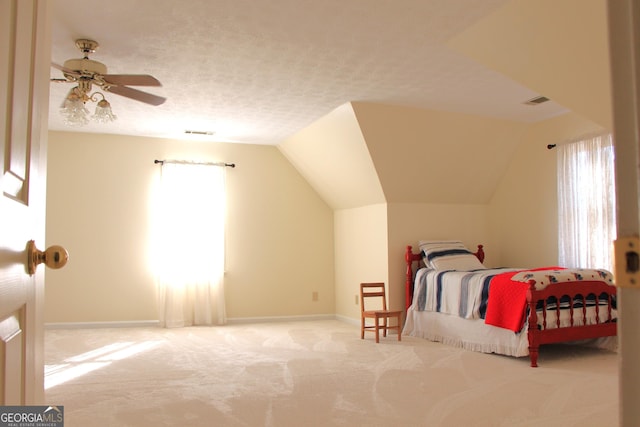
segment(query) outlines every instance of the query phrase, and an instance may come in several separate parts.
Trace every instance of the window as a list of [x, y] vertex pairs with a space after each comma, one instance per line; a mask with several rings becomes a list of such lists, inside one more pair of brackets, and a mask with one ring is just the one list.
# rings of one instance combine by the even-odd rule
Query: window
[[159, 198], [156, 210], [156, 228], [154, 232], [155, 265], [158, 278], [159, 318], [162, 326], [169, 327], [221, 324], [226, 322], [224, 302], [224, 250], [226, 209], [225, 164], [201, 164], [175, 161], [162, 163]]
[[558, 145], [558, 198], [559, 220], [559, 261], [562, 266], [576, 268], [603, 268], [613, 271], [612, 244], [616, 237], [614, 154], [614, 148], [610, 133], [583, 138], [579, 141]]

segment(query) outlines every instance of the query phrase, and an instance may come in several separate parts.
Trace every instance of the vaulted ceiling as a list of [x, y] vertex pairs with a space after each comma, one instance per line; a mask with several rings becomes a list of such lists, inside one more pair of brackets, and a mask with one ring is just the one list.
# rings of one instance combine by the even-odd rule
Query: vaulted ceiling
[[[273, 0], [269, 1], [237, 0], [114, 0], [99, 3], [85, 0], [55, 0], [53, 8], [53, 39], [52, 60], [61, 65], [66, 59], [82, 57], [73, 40], [84, 38], [96, 40], [101, 46], [90, 57], [105, 64], [111, 74], [151, 74], [163, 82], [160, 88], [139, 88], [167, 98], [165, 104], [155, 107], [112, 94], [106, 94], [119, 120], [111, 124], [91, 124], [82, 128], [68, 128], [57, 111], [71, 84], [51, 83], [50, 129], [276, 145], [342, 105], [351, 102], [370, 102], [480, 115], [494, 118], [530, 122], [554, 116], [567, 109], [554, 101], [534, 108], [521, 103], [538, 95], [538, 91], [451, 48], [446, 42], [510, 2], [505, 0], [405, 0], [398, 2], [383, 0]], [[210, 136], [186, 135], [184, 131], [211, 132]], [[61, 72], [52, 68], [51, 77], [61, 78]]]
[[[570, 112], [607, 129], [611, 123], [605, 0], [379, 0], [273, 0], [265, 3], [248, 0], [112, 0], [95, 8], [85, 0], [55, 0], [52, 59], [56, 63], [81, 56], [73, 41], [84, 37], [98, 41], [101, 47], [90, 57], [107, 65], [110, 74], [151, 74], [163, 82], [160, 88], [140, 88], [167, 98], [164, 104], [154, 107], [113, 94], [106, 94], [119, 120], [73, 129], [64, 124], [57, 109], [71, 86], [66, 83], [51, 83], [50, 129], [85, 132], [270, 145], [276, 145], [332, 208], [346, 208], [386, 202], [487, 203], [529, 126]], [[526, 100], [542, 95], [552, 100], [536, 106], [524, 105]], [[205, 132], [212, 135], [187, 135], [185, 131]], [[52, 68], [51, 77], [60, 78], [61, 72]]]
[[[365, 102], [353, 102], [320, 120], [282, 143], [280, 149], [333, 208], [348, 208], [385, 202], [392, 203], [485, 204], [489, 202], [520, 144], [530, 140], [534, 127], [557, 119], [540, 115], [535, 123], [494, 113], [493, 102], [504, 96], [500, 92], [484, 97], [487, 109], [484, 113], [475, 108], [472, 112], [443, 108], [424, 108]], [[516, 0], [506, 3], [453, 37], [447, 45], [495, 71], [562, 103], [566, 107], [564, 116], [570, 115], [594, 129], [610, 129], [612, 122], [606, 6], [605, 0]], [[535, 141], [543, 148], [546, 144], [562, 142], [557, 140]], [[544, 111], [546, 104], [542, 104], [529, 111]], [[350, 153], [366, 153], [358, 157]], [[351, 123], [344, 118], [351, 115]]]

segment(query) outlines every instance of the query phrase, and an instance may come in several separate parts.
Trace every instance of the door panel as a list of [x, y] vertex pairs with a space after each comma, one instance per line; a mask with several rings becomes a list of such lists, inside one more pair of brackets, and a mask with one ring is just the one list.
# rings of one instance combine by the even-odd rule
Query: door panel
[[14, 9], [15, 18], [20, 25], [16, 26], [13, 36], [14, 40], [13, 52], [15, 65], [13, 70], [12, 83], [12, 107], [9, 113], [11, 130], [5, 153], [9, 157], [5, 160], [6, 164], [5, 177], [6, 181], [3, 186], [3, 190], [6, 195], [25, 202], [28, 196], [28, 174], [29, 170], [28, 159], [30, 140], [29, 136], [30, 112], [32, 108], [31, 88], [33, 79], [34, 69], [27, 69], [35, 47], [34, 34], [29, 23], [33, 20], [35, 3], [29, 1], [20, 3], [18, 7]]
[[50, 53], [50, 24], [46, 0], [0, 0], [0, 168], [0, 276], [0, 405], [44, 404], [43, 299], [44, 274], [41, 270], [30, 276], [26, 270], [27, 242], [32, 239], [44, 246], [46, 155], [46, 142]]
[[0, 400], [4, 402], [8, 405], [17, 405], [21, 403], [21, 397], [23, 394], [22, 380], [23, 374], [21, 367], [21, 362], [24, 358], [23, 349], [23, 336], [19, 319], [21, 313], [17, 312], [4, 319], [0, 324], [0, 368], [5, 379], [4, 386], [0, 391]]

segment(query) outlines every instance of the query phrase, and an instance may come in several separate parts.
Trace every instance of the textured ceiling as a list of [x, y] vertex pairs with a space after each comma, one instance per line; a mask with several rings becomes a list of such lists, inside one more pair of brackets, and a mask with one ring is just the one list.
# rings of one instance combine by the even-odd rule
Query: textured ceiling
[[[505, 0], [186, 0], [56, 0], [54, 4], [52, 61], [61, 64], [67, 59], [82, 57], [73, 42], [77, 37], [99, 41], [100, 47], [90, 58], [104, 63], [112, 74], [151, 74], [163, 82], [161, 88], [138, 88], [167, 98], [166, 104], [156, 107], [133, 101], [114, 94], [106, 95], [119, 119], [113, 124], [93, 124], [80, 128], [71, 128], [62, 123], [58, 108], [72, 84], [51, 83], [50, 129], [188, 139], [185, 130], [215, 132], [208, 140], [262, 144], [277, 144], [348, 101], [368, 101], [478, 114], [522, 121], [536, 121], [556, 115], [566, 110], [552, 102], [533, 107], [521, 104], [538, 94], [446, 47], [446, 41], [503, 4]], [[62, 73], [52, 68], [51, 77], [60, 78]]]

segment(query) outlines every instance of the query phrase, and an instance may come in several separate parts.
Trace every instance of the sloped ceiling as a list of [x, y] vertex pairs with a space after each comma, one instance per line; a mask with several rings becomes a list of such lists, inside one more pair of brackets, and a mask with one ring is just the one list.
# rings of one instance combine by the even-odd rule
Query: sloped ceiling
[[488, 202], [528, 126], [524, 123], [465, 114], [361, 102], [344, 105], [284, 142], [278, 147], [281, 151], [333, 209], [346, 209], [382, 203], [407, 203], [482, 204]]
[[385, 197], [363, 135], [351, 104], [344, 104], [278, 146], [280, 150], [327, 203], [335, 209], [349, 208], [384, 203]]
[[498, 72], [507, 76], [607, 129], [611, 129], [612, 120], [606, 0], [528, 0], [509, 2], [451, 39], [448, 46]]
[[[360, 132], [358, 136], [359, 154], [368, 153], [370, 160], [356, 159], [344, 149], [347, 145], [334, 144], [341, 135], [313, 133], [314, 145], [330, 144], [333, 156], [343, 164], [357, 164], [370, 170], [351, 169], [331, 166], [331, 162], [319, 163], [313, 151], [306, 152], [308, 135], [298, 133], [287, 142], [287, 151], [293, 163], [312, 184], [323, 180], [322, 194], [330, 194], [329, 203], [336, 209], [379, 203], [379, 190], [387, 203], [432, 203], [481, 204], [488, 203], [532, 122], [437, 108], [433, 109], [368, 102], [352, 102], [351, 107]], [[610, 127], [611, 119], [605, 0], [512, 0], [454, 37], [448, 45], [492, 69], [570, 108], [572, 112], [604, 128]], [[476, 101], [490, 103], [491, 93]]]
[[368, 103], [354, 103], [353, 107], [388, 203], [487, 204], [521, 140], [523, 132], [527, 130], [527, 124], [466, 114]]

